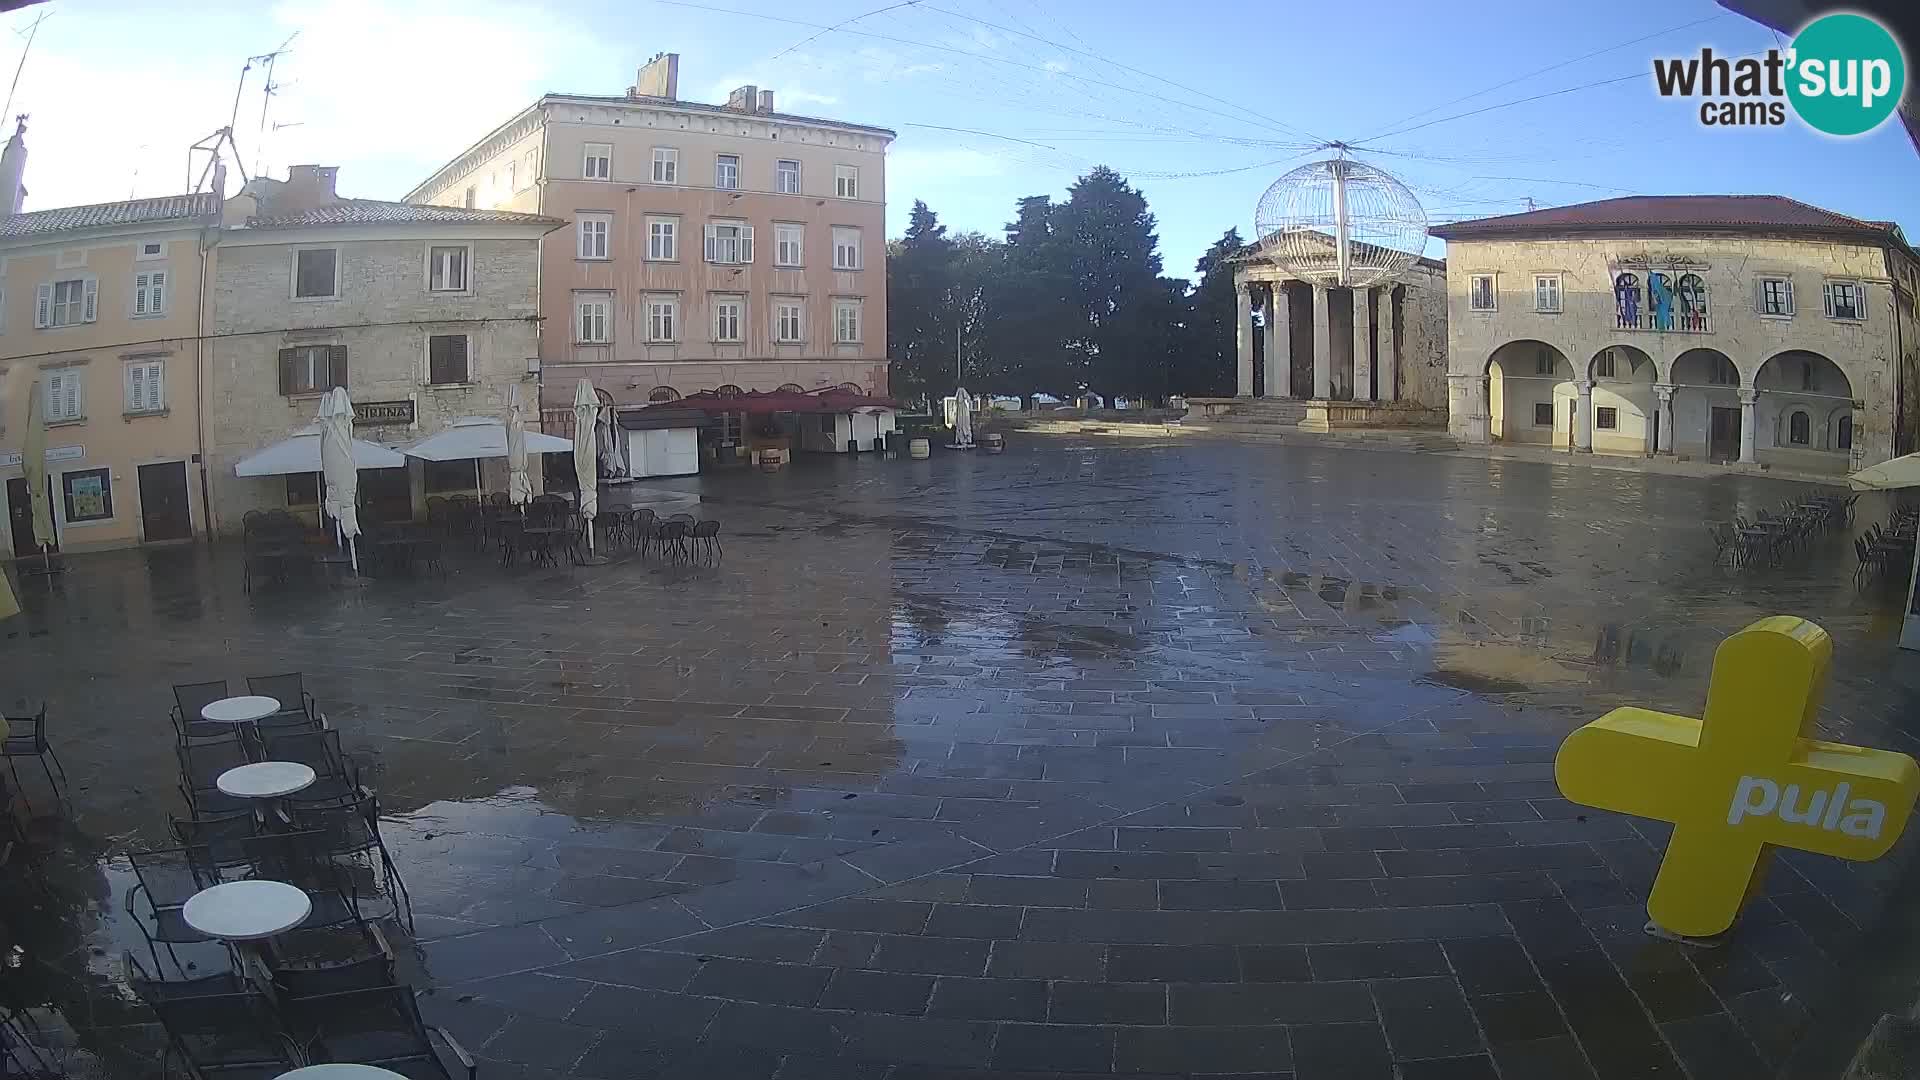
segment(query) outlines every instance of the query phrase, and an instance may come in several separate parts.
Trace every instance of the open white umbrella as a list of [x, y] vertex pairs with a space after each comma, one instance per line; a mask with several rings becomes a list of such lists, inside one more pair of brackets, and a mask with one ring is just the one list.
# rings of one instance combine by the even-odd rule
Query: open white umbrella
[[[321, 453], [321, 425], [317, 422], [290, 437], [256, 452], [235, 465], [235, 475], [242, 477], [256, 477], [322, 472]], [[405, 466], [405, 458], [393, 450], [364, 440], [352, 439], [350, 443], [353, 462], [356, 469], [396, 468]]]
[[[403, 449], [404, 455], [422, 460], [439, 462], [472, 459], [475, 465], [476, 488], [480, 488], [480, 460], [510, 457], [508, 424], [498, 419], [481, 416], [469, 416], [454, 420], [448, 427]], [[522, 453], [571, 452], [572, 444], [568, 440], [522, 429]]]
[[43, 391], [40, 382], [34, 382], [29, 393], [28, 420], [22, 455], [23, 476], [28, 491], [31, 525], [34, 542], [42, 555], [41, 573], [52, 573], [48, 551], [57, 542], [49, 501], [45, 454], [46, 435]]
[[[1920, 454], [1910, 454], [1888, 460], [1849, 475], [1849, 486], [1855, 490], [1889, 490], [1920, 487]], [[1902, 648], [1920, 650], [1920, 546], [1916, 550], [1910, 573], [1907, 602], [1904, 607], [1903, 623], [1899, 643]]]
[[577, 384], [573, 407], [575, 421], [573, 451], [579, 510], [583, 518], [589, 556], [593, 554], [593, 519], [597, 516], [598, 495], [597, 457], [598, 451], [595, 430], [598, 416], [599, 402], [591, 382], [582, 377]]
[[527, 438], [518, 384], [509, 386], [508, 413], [505, 434], [505, 454], [508, 463], [510, 504], [522, 507], [531, 501], [531, 495], [527, 457]]
[[321, 471], [325, 482], [324, 511], [335, 520], [337, 533], [346, 542], [354, 574], [358, 574], [356, 538], [361, 531], [357, 521], [357, 466], [354, 458], [352, 428], [354, 412], [347, 390], [335, 387], [323, 397], [319, 412]]

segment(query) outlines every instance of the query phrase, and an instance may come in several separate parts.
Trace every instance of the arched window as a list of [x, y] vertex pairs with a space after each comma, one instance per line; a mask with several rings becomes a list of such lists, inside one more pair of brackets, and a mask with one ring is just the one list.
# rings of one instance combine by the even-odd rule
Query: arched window
[[1853, 436], [1853, 419], [1850, 414], [1840, 416], [1835, 426], [1835, 450], [1850, 450]]
[[1788, 415], [1788, 444], [1795, 446], [1806, 446], [1811, 444], [1811, 418], [1809, 413], [1803, 410], [1795, 410]]
[[670, 402], [678, 400], [681, 396], [677, 390], [668, 386], [657, 386], [650, 391], [647, 398], [650, 403]]
[[1621, 273], [1614, 279], [1614, 288], [1616, 303], [1617, 326], [1623, 328], [1638, 329], [1640, 325], [1640, 289], [1637, 275], [1630, 273]]
[[789, 393], [805, 393], [804, 388], [797, 384], [791, 382], [782, 384], [776, 388], [777, 392]]
[[843, 392], [857, 395], [865, 393], [858, 384], [847, 382], [839, 385], [838, 389]]
[[1708, 327], [1708, 308], [1707, 285], [1697, 274], [1688, 273], [1680, 276], [1675, 284], [1677, 328], [1684, 331], [1705, 332]]
[[741, 387], [735, 384], [726, 384], [717, 388], [714, 392], [718, 397], [736, 397], [741, 396], [744, 392]]

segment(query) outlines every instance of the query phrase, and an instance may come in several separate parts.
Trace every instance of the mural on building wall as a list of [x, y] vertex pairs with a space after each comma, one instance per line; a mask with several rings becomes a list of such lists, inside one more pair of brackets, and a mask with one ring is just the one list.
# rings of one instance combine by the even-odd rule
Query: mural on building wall
[[1639, 301], [1640, 297], [1638, 276], [1632, 273], [1620, 273], [1615, 279], [1615, 292], [1617, 315], [1617, 326], [1621, 328], [1638, 328], [1640, 317]]
[[1649, 272], [1647, 280], [1647, 300], [1648, 314], [1651, 321], [1650, 329], [1664, 331], [1673, 329], [1673, 299], [1670, 280], [1666, 274], [1659, 272]]
[[1663, 265], [1662, 269], [1646, 269], [1644, 298], [1639, 274], [1629, 271], [1618, 272], [1614, 278], [1616, 328], [1701, 333], [1709, 331], [1707, 286], [1700, 276], [1677, 267]]

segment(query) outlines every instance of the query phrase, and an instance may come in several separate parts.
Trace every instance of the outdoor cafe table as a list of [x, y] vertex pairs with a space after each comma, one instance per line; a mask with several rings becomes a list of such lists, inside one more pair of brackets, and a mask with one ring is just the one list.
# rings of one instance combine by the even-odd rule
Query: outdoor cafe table
[[201, 717], [206, 721], [231, 725], [245, 738], [251, 735], [251, 743], [257, 747], [261, 742], [257, 725], [258, 721], [274, 715], [281, 710], [281, 703], [277, 698], [261, 695], [243, 695], [216, 700], [203, 707]]
[[216, 787], [223, 793], [236, 798], [269, 801], [276, 801], [306, 789], [316, 783], [317, 775], [312, 768], [302, 763], [278, 761], [263, 761], [235, 767], [220, 774], [216, 779]]
[[243, 969], [263, 975], [266, 983], [271, 981], [255, 942], [267, 940], [302, 924], [312, 912], [312, 902], [305, 892], [293, 885], [267, 880], [242, 880], [211, 886], [188, 899], [182, 911], [183, 920], [196, 931], [232, 944], [242, 959]]
[[275, 1080], [408, 1080], [404, 1075], [373, 1066], [347, 1063], [329, 1063], [308, 1066], [280, 1074]]

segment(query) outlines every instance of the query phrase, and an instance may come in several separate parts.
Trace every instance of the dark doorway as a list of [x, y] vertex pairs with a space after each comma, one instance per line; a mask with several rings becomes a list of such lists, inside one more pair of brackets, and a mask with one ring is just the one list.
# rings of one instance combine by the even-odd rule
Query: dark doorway
[[403, 522], [412, 519], [412, 501], [408, 468], [384, 468], [361, 470], [359, 474], [359, 497], [362, 519], [367, 522], [380, 523]]
[[1740, 455], [1741, 435], [1741, 411], [1738, 407], [1711, 407], [1708, 447], [1708, 458], [1712, 461], [1737, 461]]
[[1305, 288], [1288, 284], [1279, 286], [1281, 301], [1289, 305], [1289, 361], [1288, 372], [1291, 395], [1297, 399], [1309, 400], [1315, 397], [1314, 353], [1316, 347], [1312, 314], [1310, 291], [1299, 305], [1293, 304]]
[[143, 540], [148, 542], [187, 539], [193, 535], [185, 464], [181, 462], [166, 462], [138, 466], [138, 482]]
[[1269, 390], [1266, 377], [1267, 331], [1267, 319], [1262, 313], [1250, 316], [1251, 322], [1245, 332], [1251, 334], [1252, 344], [1252, 395], [1255, 399], [1268, 396]]
[[[23, 477], [14, 477], [7, 480], [7, 496], [8, 514], [14, 552], [17, 557], [38, 553], [39, 549], [35, 543], [31, 521], [31, 510], [26, 482]], [[52, 505], [52, 479], [49, 475], [47, 492], [50, 510]], [[51, 550], [59, 551], [57, 538]]]

